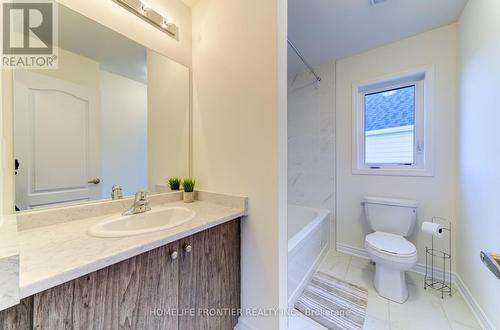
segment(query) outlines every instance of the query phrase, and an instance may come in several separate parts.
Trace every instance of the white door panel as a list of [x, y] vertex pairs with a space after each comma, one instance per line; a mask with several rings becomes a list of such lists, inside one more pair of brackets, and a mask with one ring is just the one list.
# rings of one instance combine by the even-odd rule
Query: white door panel
[[[33, 102], [32, 110], [35, 110], [32, 115], [34, 139], [33, 152], [33, 192], [72, 188], [83, 188], [89, 175], [87, 166], [88, 116], [88, 102], [59, 91], [30, 91]], [[50, 175], [57, 172], [56, 176]]]
[[21, 162], [16, 181], [16, 204], [23, 209], [97, 199], [101, 197], [100, 184], [88, 184], [89, 179], [100, 178], [100, 120], [98, 91], [89, 88], [46, 76], [23, 71], [15, 73], [14, 79], [15, 121], [15, 157]]

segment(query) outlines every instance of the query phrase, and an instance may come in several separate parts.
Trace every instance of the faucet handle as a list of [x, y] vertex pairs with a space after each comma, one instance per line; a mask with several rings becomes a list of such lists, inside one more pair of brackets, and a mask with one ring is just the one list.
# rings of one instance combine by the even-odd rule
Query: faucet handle
[[140, 201], [144, 201], [147, 200], [147, 192], [145, 191], [140, 191], [136, 192], [135, 196], [135, 200], [136, 202]]
[[116, 184], [112, 186], [111, 198], [114, 200], [121, 199], [123, 198], [123, 193], [122, 188], [120, 185]]

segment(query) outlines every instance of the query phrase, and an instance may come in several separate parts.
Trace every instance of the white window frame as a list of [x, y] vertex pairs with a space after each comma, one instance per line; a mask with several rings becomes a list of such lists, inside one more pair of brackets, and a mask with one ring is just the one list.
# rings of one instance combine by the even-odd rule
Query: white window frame
[[[384, 77], [371, 81], [358, 84], [353, 84], [352, 95], [353, 93], [353, 104], [352, 113], [353, 117], [352, 142], [352, 173], [362, 175], [418, 176], [434, 176], [432, 157], [433, 159], [433, 147], [431, 129], [432, 95], [433, 87], [433, 67], [427, 67], [422, 69], [400, 73]], [[415, 111], [414, 164], [410, 165], [402, 164], [365, 164], [365, 95], [408, 86], [415, 85]]]

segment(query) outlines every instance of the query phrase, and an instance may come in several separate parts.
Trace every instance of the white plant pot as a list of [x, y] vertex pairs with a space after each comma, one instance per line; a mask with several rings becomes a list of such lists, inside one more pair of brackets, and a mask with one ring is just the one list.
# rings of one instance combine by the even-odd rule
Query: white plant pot
[[185, 203], [192, 203], [194, 200], [194, 192], [184, 192], [183, 195], [183, 199]]

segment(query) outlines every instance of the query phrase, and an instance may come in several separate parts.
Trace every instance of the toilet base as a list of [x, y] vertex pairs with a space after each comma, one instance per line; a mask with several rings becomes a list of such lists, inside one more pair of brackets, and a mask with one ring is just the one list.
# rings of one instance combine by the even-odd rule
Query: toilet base
[[409, 295], [407, 286], [405, 278], [405, 271], [390, 268], [383, 265], [377, 263], [375, 273], [374, 285], [379, 295], [392, 301], [402, 304], [407, 300]]

